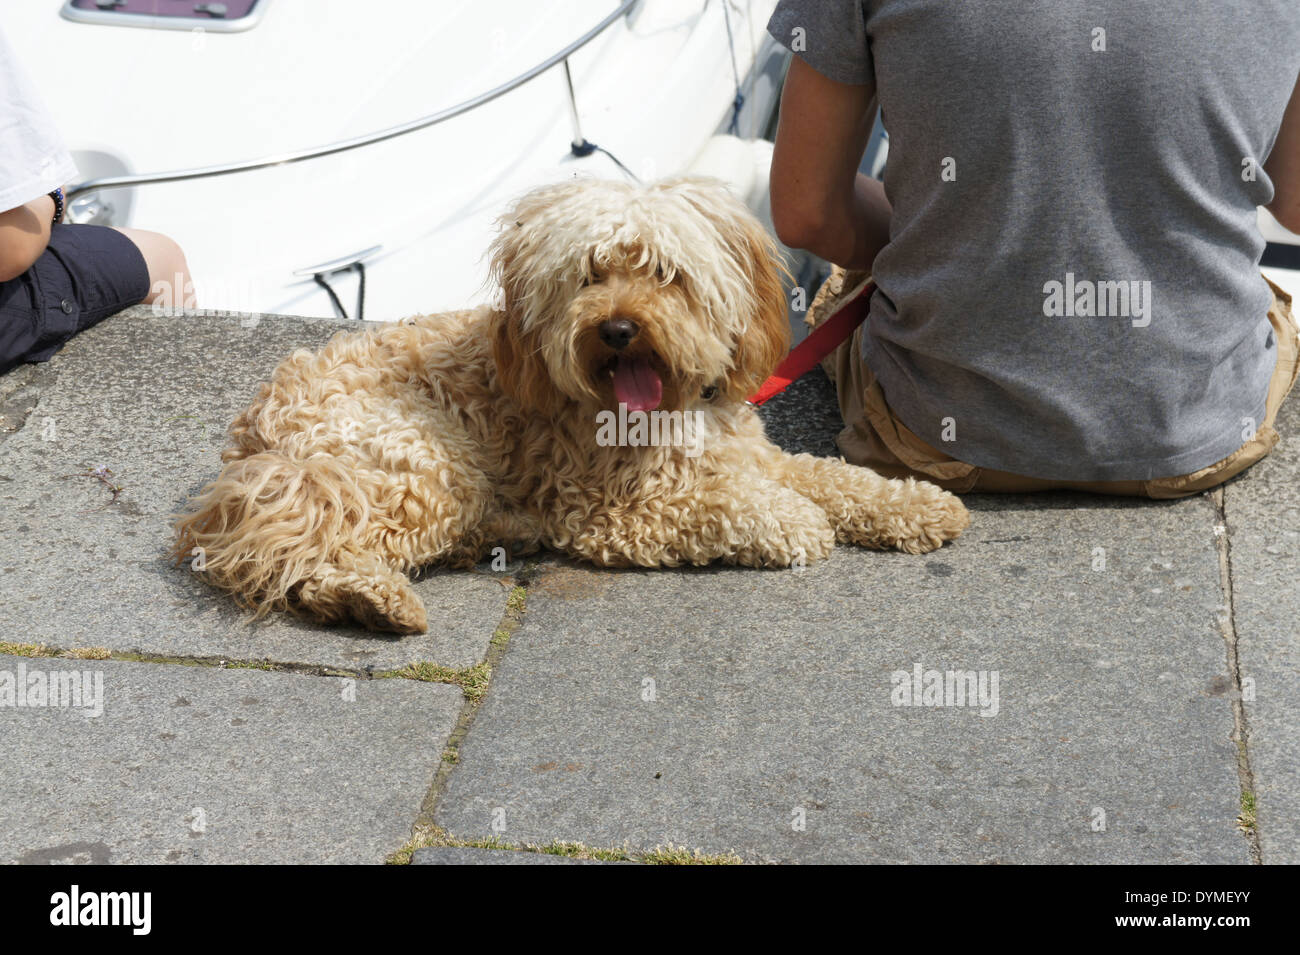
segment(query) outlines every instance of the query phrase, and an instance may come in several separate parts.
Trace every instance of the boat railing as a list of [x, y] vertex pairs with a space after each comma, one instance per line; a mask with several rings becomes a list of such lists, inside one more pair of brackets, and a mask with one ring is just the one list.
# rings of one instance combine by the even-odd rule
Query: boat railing
[[[375, 144], [437, 125], [499, 98], [561, 63], [568, 69], [567, 59], [602, 33], [632, 9], [641, 0], [623, 0], [616, 9], [583, 35], [540, 63], [500, 85], [453, 106], [397, 126], [390, 127], [368, 134], [317, 147], [281, 153], [252, 160], [148, 174], [122, 175], [94, 179], [73, 185], [67, 192], [68, 206], [78, 197], [105, 190], [206, 178], [245, 172], [325, 157]], [[575, 143], [581, 138], [576, 129], [575, 111]]]

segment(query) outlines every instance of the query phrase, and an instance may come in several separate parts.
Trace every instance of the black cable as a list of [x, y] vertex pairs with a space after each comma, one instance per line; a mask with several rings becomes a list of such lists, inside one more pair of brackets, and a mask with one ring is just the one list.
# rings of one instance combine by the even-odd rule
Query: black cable
[[356, 317], [358, 321], [364, 321], [364, 306], [366, 282], [366, 275], [363, 262], [357, 261], [353, 266], [359, 274], [359, 283], [357, 305], [357, 313]]
[[327, 292], [336, 310], [342, 318], [347, 319], [348, 316], [337, 295], [330, 285], [325, 280], [322, 273], [317, 273], [312, 276], [316, 283]]
[[574, 156], [581, 158], [588, 156], [595, 152], [603, 153], [615, 163], [617, 167], [638, 184], [642, 181], [610, 151], [584, 139], [580, 142], [571, 143], [571, 151]]
[[730, 56], [736, 93], [733, 103], [733, 113], [728, 129], [730, 133], [739, 136], [739, 116], [745, 102], [745, 98], [741, 90], [741, 84], [736, 60], [734, 38], [727, 4], [728, 0], [719, 0], [722, 6], [728, 39]]

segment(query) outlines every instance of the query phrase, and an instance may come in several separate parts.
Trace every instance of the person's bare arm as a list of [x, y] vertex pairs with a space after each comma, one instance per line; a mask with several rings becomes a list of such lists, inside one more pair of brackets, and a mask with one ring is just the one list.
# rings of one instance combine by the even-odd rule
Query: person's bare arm
[[834, 263], [852, 269], [870, 270], [876, 254], [888, 242], [890, 209], [881, 183], [857, 172], [874, 122], [874, 87], [840, 83], [823, 76], [796, 56], [791, 62], [783, 91], [771, 173], [770, 192], [773, 221], [779, 238], [788, 246], [806, 249]]
[[1267, 207], [1280, 224], [1293, 232], [1300, 233], [1300, 78], [1298, 80], [1283, 119], [1278, 137], [1264, 167], [1274, 186], [1275, 192], [1273, 201]]
[[21, 206], [0, 213], [0, 282], [8, 281], [26, 272], [44, 251], [48, 243], [55, 209], [54, 201], [48, 196], [42, 196]]

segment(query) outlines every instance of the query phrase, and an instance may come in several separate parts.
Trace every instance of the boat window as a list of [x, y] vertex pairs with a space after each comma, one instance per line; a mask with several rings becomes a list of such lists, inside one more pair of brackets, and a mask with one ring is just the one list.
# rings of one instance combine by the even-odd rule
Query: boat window
[[61, 12], [65, 18], [81, 22], [160, 29], [180, 29], [191, 30], [199, 28], [216, 32], [233, 32], [251, 28], [261, 16], [270, 0], [221, 0], [215, 3], [208, 0], [66, 0]]

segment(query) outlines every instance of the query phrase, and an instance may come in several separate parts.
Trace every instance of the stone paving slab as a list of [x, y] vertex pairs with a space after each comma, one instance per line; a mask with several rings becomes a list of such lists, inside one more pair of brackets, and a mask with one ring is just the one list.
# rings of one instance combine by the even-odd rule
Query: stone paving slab
[[1241, 676], [1254, 682], [1254, 700], [1245, 699], [1249, 751], [1257, 793], [1257, 826], [1263, 863], [1300, 864], [1300, 726], [1295, 715], [1300, 711], [1300, 480], [1300, 394], [1293, 394], [1281, 411], [1276, 427], [1284, 439], [1271, 455], [1224, 489]]
[[[193, 863], [380, 863], [407, 840], [462, 704], [462, 693], [456, 687], [396, 679], [358, 680], [209, 667], [0, 656], [0, 862]], [[76, 670], [102, 673], [103, 714], [96, 719], [79, 709], [4, 706], [5, 673], [16, 680], [21, 666], [27, 673]], [[349, 684], [355, 689], [355, 700], [344, 698]]]
[[564, 865], [569, 864], [592, 865], [605, 865], [628, 864], [601, 860], [565, 857], [547, 853], [493, 849], [449, 847], [416, 849], [411, 858], [411, 865]]
[[[7, 427], [19, 427], [0, 442], [0, 637], [61, 647], [94, 646], [149, 655], [252, 659], [342, 667], [388, 669], [421, 659], [459, 668], [482, 660], [508, 597], [509, 578], [488, 573], [432, 573], [415, 586], [430, 610], [430, 633], [406, 637], [380, 636], [355, 628], [324, 628], [282, 614], [254, 625], [228, 598], [167, 559], [171, 514], [218, 473], [225, 429], [281, 359], [298, 347], [318, 347], [342, 327], [335, 321], [274, 316], [257, 320], [226, 313], [167, 318], [134, 308], [73, 339], [49, 364], [16, 370], [0, 380], [0, 406]], [[103, 465], [123, 489], [116, 502], [105, 485], [84, 472]]]
[[[557, 561], [543, 567], [530, 591], [523, 627], [513, 637], [436, 812], [436, 822], [458, 838], [486, 837], [503, 810], [505, 841], [542, 843], [555, 839], [646, 849], [671, 842], [711, 853], [734, 851], [749, 861], [884, 862], [1249, 862], [1246, 840], [1235, 830], [1240, 794], [1225, 647], [1214, 618], [1221, 601], [1213, 503], [1206, 497], [1170, 504], [1057, 495], [1021, 498], [971, 498], [975, 526], [955, 545], [923, 558], [839, 548], [831, 561], [802, 570], [598, 571]], [[921, 669], [998, 671], [997, 716], [982, 717], [978, 707], [894, 707], [891, 672]]]

